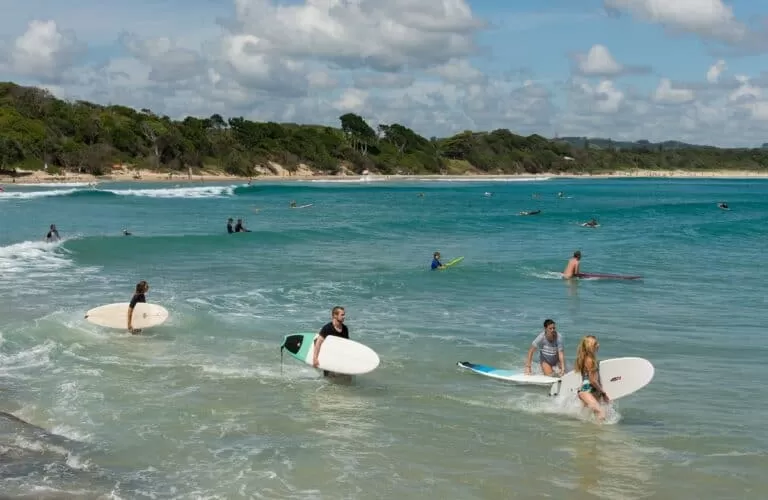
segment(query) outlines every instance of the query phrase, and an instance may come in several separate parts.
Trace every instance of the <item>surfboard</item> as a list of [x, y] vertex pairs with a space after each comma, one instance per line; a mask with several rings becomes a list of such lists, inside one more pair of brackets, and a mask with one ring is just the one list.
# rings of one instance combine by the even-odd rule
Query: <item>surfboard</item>
[[[646, 359], [637, 357], [610, 358], [600, 362], [600, 382], [611, 400], [616, 400], [627, 396], [641, 389], [650, 383], [654, 376], [655, 370], [653, 365]], [[559, 379], [550, 389], [550, 396], [575, 396], [582, 383], [581, 374], [575, 371], [571, 371]]]
[[453, 259], [444, 265], [443, 267], [447, 268], [455, 265], [459, 263], [464, 260], [464, 257], [462, 256]]
[[629, 280], [633, 280], [642, 279], [642, 276], [622, 275], [615, 274], [597, 273], [579, 273], [575, 275], [577, 278], [588, 279], [608, 279]]
[[[101, 306], [88, 310], [85, 315], [85, 319], [91, 323], [104, 327], [112, 328], [127, 329], [127, 314], [130, 303], [127, 302], [123, 303], [115, 303]], [[147, 303], [137, 303], [134, 309], [132, 321], [132, 326], [137, 329], [145, 329], [163, 324], [169, 317], [168, 311], [163, 307], [157, 304]]]
[[486, 365], [478, 364], [467, 361], [461, 361], [456, 364], [462, 368], [469, 370], [476, 374], [508, 382], [525, 385], [550, 386], [559, 381], [559, 377], [553, 377], [537, 374], [526, 375], [522, 370], [513, 370], [501, 369]]
[[[352, 340], [334, 336], [328, 336], [322, 344], [318, 360], [319, 364], [318, 368], [332, 372], [353, 375], [365, 374], [377, 368], [380, 362], [378, 354], [369, 347], [361, 343]], [[285, 349], [291, 356], [312, 367], [315, 333], [297, 333], [285, 336], [281, 349]]]
[[591, 225], [587, 223], [582, 223], [581, 225], [582, 227], [595, 228], [600, 227], [600, 224]]
[[295, 209], [307, 208], [313, 206], [313, 204], [307, 204], [303, 205], [294, 207], [291, 207]]

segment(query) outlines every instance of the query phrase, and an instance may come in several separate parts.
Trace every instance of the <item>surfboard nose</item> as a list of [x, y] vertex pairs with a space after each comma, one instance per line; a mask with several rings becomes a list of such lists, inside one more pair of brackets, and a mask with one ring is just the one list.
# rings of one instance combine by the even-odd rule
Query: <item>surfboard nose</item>
[[282, 347], [284, 348], [293, 354], [297, 354], [301, 347], [304, 340], [304, 335], [289, 335], [285, 337]]

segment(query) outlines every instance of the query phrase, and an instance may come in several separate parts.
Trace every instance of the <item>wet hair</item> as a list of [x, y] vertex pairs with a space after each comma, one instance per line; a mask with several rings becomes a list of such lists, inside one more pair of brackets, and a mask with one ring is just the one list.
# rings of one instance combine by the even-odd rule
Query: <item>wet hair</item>
[[543, 323], [544, 328], [546, 328], [550, 325], [555, 323], [554, 320], [550, 319], [545, 319]]
[[149, 286], [147, 281], [143, 280], [139, 282], [138, 282], [136, 286], [135, 293], [139, 294], [144, 293], [148, 290]]
[[597, 369], [596, 349], [597, 343], [597, 338], [592, 335], [585, 335], [580, 341], [578, 345], [576, 359], [574, 368], [577, 372], [584, 373], [588, 359], [590, 360], [591, 370], [593, 371]]
[[576, 258], [580, 258], [581, 256], [581, 252], [578, 250], [574, 252], [573, 256]]
[[438, 256], [439, 254], [440, 256], [440, 252], [437, 252], [437, 251], [433, 253], [433, 258], [437, 258]]

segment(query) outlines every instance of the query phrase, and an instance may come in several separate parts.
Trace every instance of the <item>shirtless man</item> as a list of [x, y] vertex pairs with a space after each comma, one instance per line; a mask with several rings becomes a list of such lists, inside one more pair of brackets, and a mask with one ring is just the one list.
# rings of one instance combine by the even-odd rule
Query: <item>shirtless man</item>
[[573, 257], [569, 261], [563, 273], [563, 278], [568, 279], [572, 278], [579, 274], [579, 265], [581, 257], [581, 252], [577, 250], [574, 252]]

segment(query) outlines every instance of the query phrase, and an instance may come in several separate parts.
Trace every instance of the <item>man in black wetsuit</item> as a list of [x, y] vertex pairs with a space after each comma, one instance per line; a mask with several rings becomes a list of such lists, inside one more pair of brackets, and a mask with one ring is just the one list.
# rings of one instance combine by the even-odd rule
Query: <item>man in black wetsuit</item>
[[228, 218], [227, 223], [227, 231], [230, 235], [231, 234], [234, 232], [233, 227], [233, 220], [232, 218]]
[[[347, 327], [344, 323], [345, 317], [345, 308], [337, 306], [332, 309], [332, 320], [321, 328], [319, 335], [315, 342], [313, 354], [313, 366], [318, 368], [320, 350], [323, 343], [328, 336], [336, 336], [349, 339], [349, 331]], [[324, 371], [324, 376], [335, 375], [334, 372]]]
[[58, 231], [55, 225], [56, 224], [51, 224], [50, 227], [49, 231], [46, 236], [45, 240], [48, 242], [58, 241], [60, 238]]
[[242, 219], [238, 219], [236, 224], [235, 227], [235, 232], [251, 232], [250, 230], [246, 229], [243, 223]]

